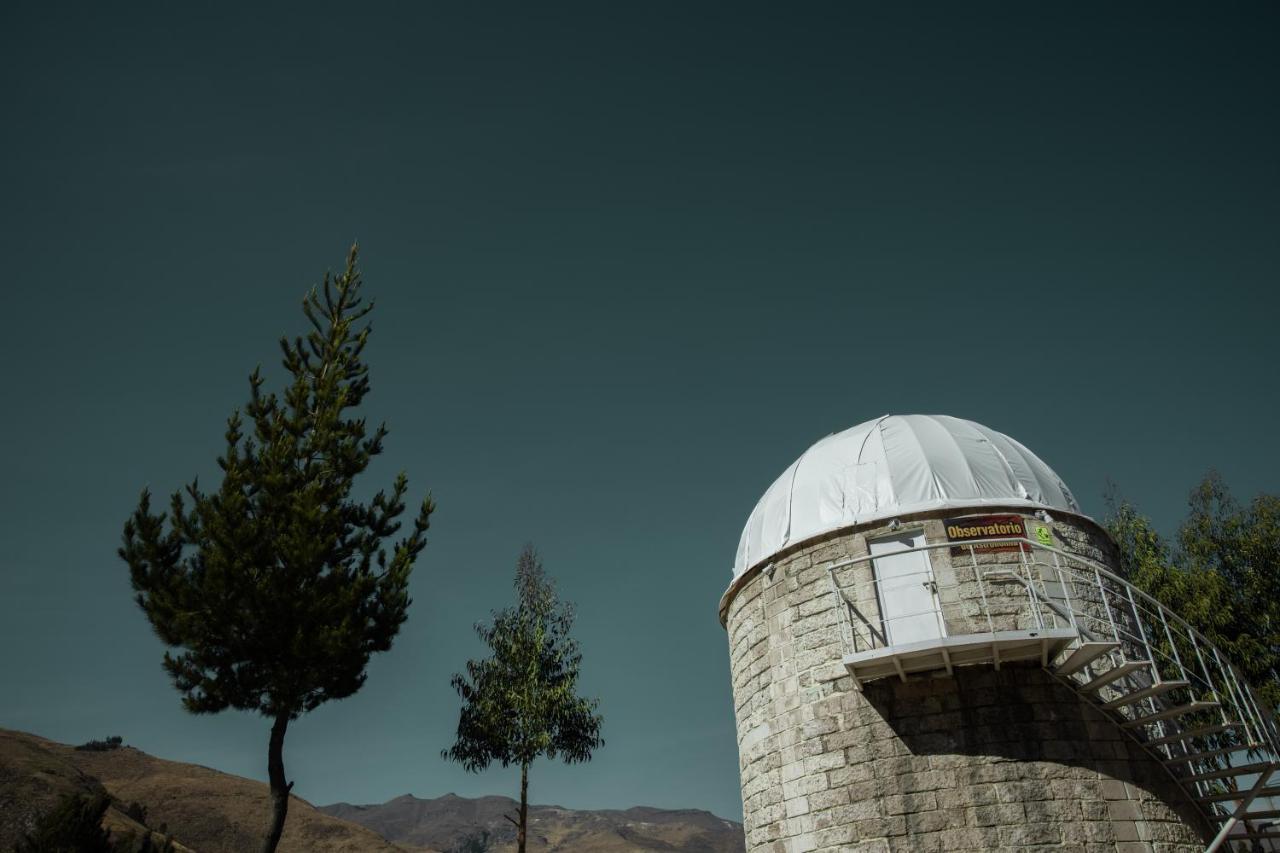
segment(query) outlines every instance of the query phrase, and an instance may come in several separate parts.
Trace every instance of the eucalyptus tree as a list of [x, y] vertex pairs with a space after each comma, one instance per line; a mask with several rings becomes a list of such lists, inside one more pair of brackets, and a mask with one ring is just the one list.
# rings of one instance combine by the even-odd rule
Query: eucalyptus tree
[[271, 720], [267, 765], [273, 811], [261, 850], [274, 852], [284, 827], [292, 782], [286, 781], [282, 750], [289, 722], [329, 700], [348, 697], [361, 688], [371, 654], [388, 650], [407, 614], [410, 571], [424, 546], [434, 503], [425, 497], [407, 534], [394, 541], [409, 484], [403, 472], [365, 503], [352, 498], [354, 481], [383, 449], [385, 424], [371, 431], [354, 412], [371, 388], [363, 353], [371, 331], [366, 319], [374, 305], [363, 301], [355, 246], [341, 275], [328, 276], [303, 299], [302, 310], [311, 327], [305, 336], [280, 339], [284, 367], [291, 379], [280, 395], [264, 392], [260, 369], [250, 375], [250, 401], [227, 419], [219, 489], [205, 493], [195, 481], [171, 498], [168, 512], [153, 513], [148, 489], [125, 524], [120, 555], [128, 565], [137, 602], [167, 647], [163, 662], [190, 713], [206, 714], [230, 708], [258, 712]]
[[1122, 572], [1134, 583], [1178, 613], [1224, 649], [1273, 708], [1280, 707], [1280, 596], [1275, 595], [1280, 586], [1280, 496], [1262, 493], [1244, 505], [1234, 498], [1222, 477], [1211, 470], [1190, 493], [1187, 514], [1172, 541], [1158, 534], [1151, 521], [1129, 503], [1109, 494], [1107, 528], [1120, 548]]
[[496, 761], [504, 767], [516, 765], [521, 769], [519, 818], [505, 817], [516, 826], [518, 853], [525, 853], [528, 823], [528, 771], [536, 757], [560, 758], [566, 763], [590, 761], [593, 751], [603, 746], [601, 735], [602, 717], [595, 712], [599, 703], [576, 695], [581, 659], [578, 643], [569, 634], [573, 620], [573, 607], [560, 601], [532, 546], [527, 546], [518, 559], [515, 576], [516, 606], [494, 613], [492, 623], [475, 625], [477, 633], [493, 653], [488, 658], [467, 661], [465, 674], [455, 674], [451, 683], [463, 700], [455, 743], [441, 755], [477, 773]]

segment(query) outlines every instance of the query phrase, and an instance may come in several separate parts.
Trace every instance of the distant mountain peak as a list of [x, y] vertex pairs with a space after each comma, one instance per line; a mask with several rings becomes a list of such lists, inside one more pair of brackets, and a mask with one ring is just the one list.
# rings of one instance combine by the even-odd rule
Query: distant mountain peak
[[[650, 806], [636, 806], [623, 810], [575, 810], [556, 805], [530, 805], [530, 851], [572, 850], [576, 853], [620, 853], [624, 851], [651, 850], [672, 853], [741, 853], [746, 848], [742, 826], [701, 809], [662, 809]], [[392, 842], [433, 850], [447, 850], [461, 839], [482, 830], [488, 832], [496, 853], [514, 849], [514, 827], [503, 817], [518, 805], [512, 798], [494, 795], [475, 798], [461, 797], [452, 792], [432, 800], [405, 795], [382, 804], [353, 807], [343, 803], [320, 807], [322, 812], [365, 826]]]

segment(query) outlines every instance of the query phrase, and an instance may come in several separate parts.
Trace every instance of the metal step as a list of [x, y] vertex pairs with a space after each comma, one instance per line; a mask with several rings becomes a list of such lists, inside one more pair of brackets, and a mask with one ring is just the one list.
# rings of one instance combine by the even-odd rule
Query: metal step
[[[1193, 795], [1193, 799], [1203, 803], [1209, 803], [1233, 800], [1242, 800], [1249, 795], [1249, 791], [1234, 791], [1222, 792], [1199, 796]], [[1258, 793], [1257, 797], [1271, 797], [1280, 795], [1280, 787], [1265, 787]], [[1246, 812], [1245, 818], [1252, 819], [1257, 817]]]
[[1233, 841], [1239, 841], [1270, 838], [1280, 838], [1280, 830], [1268, 829], [1263, 830], [1244, 830], [1234, 834], [1226, 836], [1226, 843], [1230, 844]]
[[1205, 735], [1217, 734], [1221, 731], [1226, 731], [1236, 724], [1225, 724], [1225, 722], [1217, 722], [1210, 726], [1202, 726], [1197, 729], [1188, 729], [1177, 734], [1168, 735], [1154, 740], [1144, 740], [1144, 744], [1150, 747], [1163, 747], [1167, 743], [1177, 743], [1181, 740], [1189, 740], [1193, 738], [1201, 738]]
[[1273, 768], [1270, 763], [1254, 763], [1256, 764], [1243, 765], [1204, 772], [1190, 776], [1178, 777], [1178, 781], [1185, 784], [1226, 778], [1260, 772]]
[[[1267, 744], [1256, 744], [1249, 726], [1222, 713], [1220, 723], [1204, 723], [1203, 713], [1224, 707], [1220, 701], [1200, 697], [1189, 676], [1165, 681], [1153, 660], [1128, 660], [1119, 642], [1091, 639], [1078, 635], [1055, 665], [1049, 666], [1049, 646], [1042, 648], [1041, 663], [1080, 695], [1093, 701], [1123, 728], [1134, 732], [1151, 756], [1167, 766], [1187, 795], [1200, 805], [1213, 822], [1229, 827], [1235, 820], [1226, 813], [1234, 810], [1242, 821], [1227, 838], [1228, 850], [1234, 842], [1280, 839], [1280, 825], [1255, 826], [1259, 822], [1280, 818], [1274, 799], [1280, 796], [1280, 779], [1273, 783], [1270, 777], [1280, 769], [1280, 762]], [[1271, 760], [1222, 766], [1258, 748]], [[1237, 746], [1223, 746], [1224, 740], [1199, 740], [1218, 733], [1227, 733], [1226, 740], [1245, 741]], [[1183, 755], [1170, 755], [1170, 746], [1176, 744]], [[1166, 735], [1170, 724], [1183, 730]], [[1227, 703], [1233, 717], [1237, 715], [1233, 704]], [[1248, 799], [1250, 808], [1238, 808]], [[1228, 787], [1246, 790], [1221, 790]]]
[[1120, 644], [1116, 642], [1085, 641], [1073, 649], [1063, 661], [1054, 668], [1055, 673], [1060, 676], [1070, 675], [1082, 669], [1102, 655], [1119, 648]]
[[[1219, 707], [1219, 703], [1215, 702], [1193, 701], [1192, 702], [1126, 721], [1120, 724], [1125, 728], [1134, 728], [1160, 721], [1171, 719], [1191, 713], [1194, 713]], [[1147, 741], [1148, 745], [1155, 743], [1154, 741]]]
[[1242, 751], [1257, 750], [1263, 748], [1262, 744], [1250, 743], [1238, 746], [1188, 753], [1170, 758], [1162, 759], [1162, 763], [1169, 766], [1185, 763], [1198, 762], [1204, 760]]
[[1125, 661], [1120, 664], [1109, 669], [1078, 688], [1082, 692], [1095, 692], [1100, 688], [1126, 675], [1151, 666], [1151, 661]]
[[1171, 680], [1167, 681], [1160, 681], [1150, 686], [1125, 695], [1105, 703], [1101, 707], [1105, 710], [1114, 710], [1127, 705], [1133, 704], [1147, 698], [1163, 694], [1178, 689], [1189, 687], [1191, 682], [1179, 680]]

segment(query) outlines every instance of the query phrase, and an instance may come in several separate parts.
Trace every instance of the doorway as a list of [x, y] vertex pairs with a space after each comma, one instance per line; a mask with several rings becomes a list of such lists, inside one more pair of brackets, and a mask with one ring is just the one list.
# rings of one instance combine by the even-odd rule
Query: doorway
[[939, 639], [945, 635], [940, 616], [940, 606], [928, 551], [924, 550], [925, 538], [923, 531], [917, 530], [879, 538], [868, 542], [873, 564], [884, 632], [889, 646]]

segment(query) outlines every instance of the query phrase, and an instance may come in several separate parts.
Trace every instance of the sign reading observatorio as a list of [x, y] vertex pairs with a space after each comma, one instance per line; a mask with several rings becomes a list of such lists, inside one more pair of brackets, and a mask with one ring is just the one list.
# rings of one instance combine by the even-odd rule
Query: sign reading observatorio
[[983, 540], [1017, 538], [1026, 538], [1026, 527], [1024, 518], [1018, 515], [990, 515], [945, 519], [947, 538], [954, 543], [974, 543], [963, 545], [953, 545], [951, 550], [953, 555], [967, 554], [972, 546], [974, 553], [986, 553], [1023, 550], [1030, 551], [1030, 544], [1007, 542], [983, 542]]

